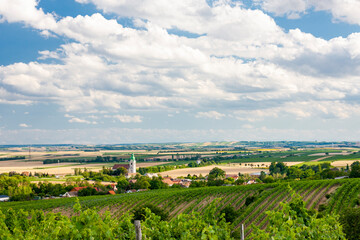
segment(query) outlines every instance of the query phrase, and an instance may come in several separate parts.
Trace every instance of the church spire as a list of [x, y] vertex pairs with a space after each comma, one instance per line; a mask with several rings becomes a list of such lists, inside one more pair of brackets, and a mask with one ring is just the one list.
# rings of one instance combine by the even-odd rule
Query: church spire
[[133, 152], [130, 158], [129, 167], [129, 173], [136, 173], [136, 162], [135, 157]]

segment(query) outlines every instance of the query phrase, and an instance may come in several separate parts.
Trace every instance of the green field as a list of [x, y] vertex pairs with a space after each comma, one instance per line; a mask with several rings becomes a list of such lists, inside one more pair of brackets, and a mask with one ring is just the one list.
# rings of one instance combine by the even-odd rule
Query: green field
[[[156, 205], [167, 210], [172, 218], [182, 213], [188, 213], [192, 211], [202, 211], [204, 207], [217, 198], [222, 198], [217, 204], [218, 211], [228, 205], [233, 206], [240, 214], [233, 224], [233, 228], [239, 228], [243, 223], [248, 230], [246, 234], [250, 234], [250, 225], [254, 224], [263, 228], [267, 225], [267, 217], [265, 211], [278, 208], [280, 202], [290, 200], [290, 194], [287, 190], [289, 184], [293, 190], [302, 196], [308, 209], [318, 209], [320, 204], [325, 204], [329, 207], [324, 211], [331, 213], [338, 213], [347, 207], [354, 207], [359, 196], [360, 190], [360, 179], [344, 179], [342, 180], [321, 180], [285, 182], [272, 184], [261, 184], [241, 186], [196, 188], [184, 189], [168, 189], [126, 194], [84, 197], [79, 198], [82, 205], [87, 208], [95, 207], [102, 212], [107, 208], [114, 217], [124, 214], [139, 206], [149, 203]], [[42, 209], [48, 211], [55, 209], [64, 213], [71, 213], [76, 198], [67, 198], [65, 199], [58, 199], [22, 202], [14, 202], [0, 203], [0, 208], [9, 208], [30, 210], [33, 209]], [[255, 200], [246, 207], [245, 202], [248, 196], [256, 196]], [[327, 194], [331, 195], [330, 199], [325, 198]]]
[[331, 161], [348, 160], [359, 160], [360, 158], [360, 152], [354, 152], [354, 153], [347, 155], [338, 155], [332, 156], [323, 160], [324, 161]]

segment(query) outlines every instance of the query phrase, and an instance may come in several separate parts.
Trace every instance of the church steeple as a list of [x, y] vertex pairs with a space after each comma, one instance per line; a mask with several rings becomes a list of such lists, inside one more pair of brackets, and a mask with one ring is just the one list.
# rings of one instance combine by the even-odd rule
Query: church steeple
[[136, 173], [136, 160], [134, 154], [133, 152], [130, 158], [129, 169], [129, 173]]

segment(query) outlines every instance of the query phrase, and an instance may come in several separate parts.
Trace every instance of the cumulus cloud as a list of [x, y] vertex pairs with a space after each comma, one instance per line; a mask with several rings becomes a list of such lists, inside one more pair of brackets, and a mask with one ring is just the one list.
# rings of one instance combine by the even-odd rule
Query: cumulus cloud
[[197, 118], [211, 118], [219, 120], [224, 117], [225, 117], [225, 114], [220, 113], [216, 111], [210, 111], [208, 112], [199, 112], [194, 116]]
[[71, 118], [68, 121], [68, 122], [73, 123], [78, 123], [93, 124], [97, 124], [97, 122], [95, 121], [91, 121], [84, 119], [79, 118], [68, 114], [63, 115], [67, 118]]
[[360, 2], [357, 0], [320, 0], [322, 1], [314, 0], [289, 0], [285, 1], [279, 0], [256, 0], [255, 2], [259, 3], [264, 10], [274, 13], [279, 16], [283, 16], [285, 15], [289, 18], [297, 18], [301, 15], [312, 9], [316, 11], [327, 11], [331, 13], [334, 20], [339, 21], [360, 25], [360, 17], [358, 13], [360, 8]]
[[38, 1], [36, 0], [0, 0], [0, 21], [6, 21], [10, 23], [17, 22], [22, 22], [33, 27], [47, 32], [48, 29], [53, 29], [56, 27], [56, 23], [55, 16], [50, 13], [44, 13], [42, 9], [37, 9]]
[[132, 116], [128, 115], [115, 115], [112, 117], [118, 120], [123, 123], [138, 123], [142, 122], [142, 116], [136, 115]]
[[31, 126], [30, 125], [23, 123], [19, 124], [19, 126], [23, 128], [27, 128]]
[[[245, 9], [241, 4], [232, 4], [228, 1], [216, 1], [210, 5], [204, 0], [184, 0], [169, 4], [165, 1], [115, 1], [77, 0], [82, 3], [92, 3], [105, 12], [115, 13], [118, 17], [131, 17], [138, 28], [124, 27], [114, 19], [107, 19], [100, 12], [89, 16], [65, 17], [59, 19], [37, 7], [37, 1], [16, 1], [1, 1], [0, 10], [2, 21], [19, 22], [40, 30], [49, 36], [54, 35], [73, 40], [61, 45], [56, 51], [42, 50], [38, 60], [57, 59], [57, 63], [46, 63], [34, 61], [29, 63], [16, 63], [0, 67], [0, 103], [11, 104], [35, 104], [45, 102], [57, 103], [63, 111], [76, 115], [81, 113], [82, 118], [71, 115], [66, 116], [71, 123], [97, 124], [91, 114], [100, 112], [110, 114], [123, 123], [142, 122], [142, 116], [117, 114], [126, 110], [151, 110], [162, 111], [191, 110], [197, 118], [224, 119], [223, 110], [231, 110], [235, 119], [252, 122], [289, 115], [300, 119], [312, 117], [345, 119], [355, 115], [359, 104], [360, 74], [360, 34], [354, 33], [345, 38], [339, 37], [327, 41], [295, 29], [285, 33], [270, 16], [260, 10]], [[299, 16], [309, 9], [309, 2], [317, 9], [327, 9], [314, 1], [292, 0], [287, 4], [273, 0], [259, 1], [264, 10], [280, 15]], [[169, 33], [172, 28], [198, 34], [196, 39]], [[340, 3], [334, 0], [329, 2], [332, 7]], [[346, 18], [353, 19], [349, 13]], [[21, 12], [22, 8], [29, 11]]]

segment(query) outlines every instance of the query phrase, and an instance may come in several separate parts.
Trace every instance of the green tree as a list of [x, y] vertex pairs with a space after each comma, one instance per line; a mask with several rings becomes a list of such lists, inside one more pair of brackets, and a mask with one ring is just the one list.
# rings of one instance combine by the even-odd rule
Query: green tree
[[351, 164], [351, 169], [349, 177], [352, 178], [360, 178], [360, 162], [358, 161], [355, 162]]
[[117, 168], [114, 172], [114, 175], [118, 175], [116, 176], [122, 175], [126, 175], [128, 172], [126, 168], [122, 167], [119, 167], [121, 168]]
[[163, 182], [162, 181], [160, 177], [154, 177], [149, 181], [150, 187], [148, 188], [153, 189], [164, 189], [169, 187], [168, 184], [167, 184]]
[[239, 215], [239, 213], [231, 206], [229, 205], [225, 207], [220, 211], [220, 214], [223, 214], [223, 216], [226, 221], [226, 222], [230, 222], [231, 223], [235, 221], [235, 220]]
[[284, 163], [280, 162], [276, 163], [277, 162], [272, 162], [270, 166], [269, 167], [269, 171], [271, 175], [277, 174], [280, 173], [278, 174], [283, 174], [287, 173], [288, 169], [288, 168]]
[[145, 179], [147, 178], [142, 177], [135, 182], [137, 183], [134, 183], [134, 188], [137, 189], [148, 189], [150, 187], [150, 183]]
[[119, 190], [120, 191], [125, 191], [130, 189], [130, 185], [128, 181], [125, 177], [120, 177], [117, 183], [117, 187]]
[[213, 180], [216, 179], [221, 179], [225, 177], [225, 171], [217, 167], [213, 168], [209, 173], [208, 180], [209, 178]]
[[275, 181], [274, 177], [272, 176], [267, 176], [263, 179], [263, 183], [274, 183]]

